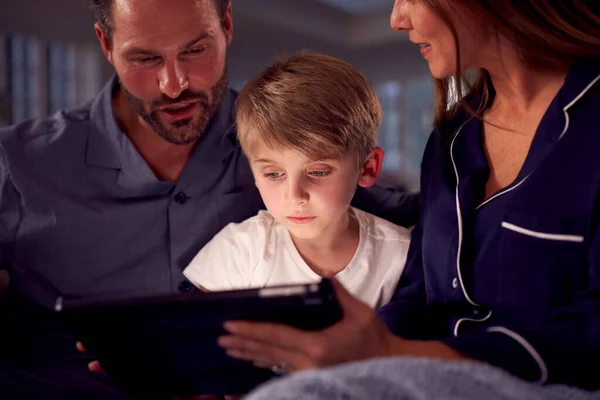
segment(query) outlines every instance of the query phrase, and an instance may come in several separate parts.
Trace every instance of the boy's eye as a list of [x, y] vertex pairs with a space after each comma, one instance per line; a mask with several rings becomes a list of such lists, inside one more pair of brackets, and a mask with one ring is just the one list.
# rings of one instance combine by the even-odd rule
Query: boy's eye
[[283, 176], [283, 173], [279, 172], [268, 172], [270, 173], [266, 173], [262, 174], [268, 179], [277, 179]]
[[309, 174], [317, 178], [324, 178], [330, 175], [331, 173], [331, 171], [325, 170], [321, 170], [317, 171], [313, 171], [309, 172]]

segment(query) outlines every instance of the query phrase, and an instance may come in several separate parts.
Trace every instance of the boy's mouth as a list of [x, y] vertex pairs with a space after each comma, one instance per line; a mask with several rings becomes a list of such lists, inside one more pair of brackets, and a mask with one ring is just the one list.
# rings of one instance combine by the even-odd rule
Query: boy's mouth
[[286, 217], [289, 221], [295, 224], [305, 224], [310, 222], [314, 220], [317, 217], [309, 216], [303, 216], [299, 217], [295, 216], [290, 216]]

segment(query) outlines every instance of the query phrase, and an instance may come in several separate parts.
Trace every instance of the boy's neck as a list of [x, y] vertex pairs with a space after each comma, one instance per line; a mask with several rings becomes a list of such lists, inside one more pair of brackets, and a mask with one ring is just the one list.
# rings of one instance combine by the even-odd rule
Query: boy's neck
[[360, 241], [360, 229], [358, 221], [350, 209], [336, 222], [335, 226], [330, 226], [321, 236], [311, 239], [299, 239], [290, 234], [296, 248], [300, 255], [311, 269], [317, 274], [323, 277], [333, 277], [344, 269], [354, 257]]

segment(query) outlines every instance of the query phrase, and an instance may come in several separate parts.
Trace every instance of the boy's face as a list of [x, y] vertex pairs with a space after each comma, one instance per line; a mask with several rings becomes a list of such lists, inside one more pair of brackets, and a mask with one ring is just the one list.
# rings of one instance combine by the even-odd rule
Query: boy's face
[[361, 167], [357, 166], [356, 153], [347, 154], [342, 158], [315, 161], [296, 150], [283, 148], [273, 149], [261, 143], [257, 143], [250, 158], [256, 185], [268, 210], [274, 218], [288, 228], [291, 234], [298, 239], [316, 239], [327, 231], [336, 231], [337, 224], [344, 221], [350, 203], [358, 184], [366, 187], [374, 183], [380, 170], [384, 152], [379, 148], [373, 151]]

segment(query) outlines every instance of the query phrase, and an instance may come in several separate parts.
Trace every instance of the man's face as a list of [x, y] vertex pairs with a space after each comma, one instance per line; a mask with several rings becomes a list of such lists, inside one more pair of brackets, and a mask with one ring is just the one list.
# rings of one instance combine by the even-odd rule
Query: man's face
[[219, 107], [226, 91], [227, 81], [226, 50], [231, 39], [232, 25], [229, 10], [222, 25], [212, 0], [115, 0], [112, 11], [113, 27], [112, 44], [107, 55], [115, 69], [126, 97], [138, 115], [164, 139], [174, 144], [187, 144], [198, 139]]

